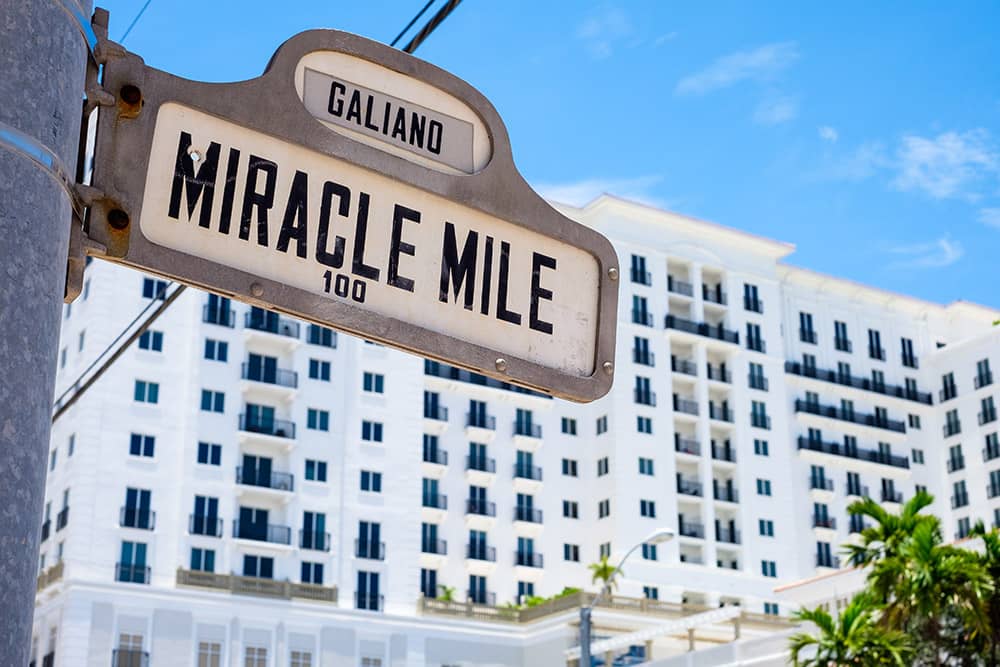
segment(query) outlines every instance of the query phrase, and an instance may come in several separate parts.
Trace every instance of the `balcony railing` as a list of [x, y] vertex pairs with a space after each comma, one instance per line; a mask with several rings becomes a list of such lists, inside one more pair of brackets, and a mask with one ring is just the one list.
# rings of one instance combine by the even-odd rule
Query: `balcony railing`
[[513, 431], [514, 435], [534, 438], [538, 439], [542, 439], [542, 427], [538, 424], [526, 423], [522, 421], [515, 421], [513, 424]]
[[437, 539], [423, 539], [421, 543], [421, 552], [423, 553], [441, 555], [447, 555], [447, 543], [445, 540]]
[[732, 462], [736, 462], [736, 452], [735, 448], [731, 446], [729, 442], [724, 445], [717, 445], [714, 441], [711, 445], [711, 455], [714, 460]]
[[289, 526], [274, 524], [263, 524], [255, 522], [242, 522], [236, 519], [233, 523], [233, 536], [234, 538], [289, 545], [291, 544], [291, 529]]
[[919, 368], [919, 364], [917, 356], [903, 354], [901, 357], [901, 362], [904, 366], [916, 369]]
[[665, 318], [665, 328], [672, 329], [711, 338], [730, 343], [739, 344], [739, 336], [738, 332], [726, 329], [721, 323], [717, 325], [713, 325], [703, 322], [697, 322], [680, 318], [674, 315], [667, 315]]
[[267, 317], [255, 311], [250, 311], [245, 314], [245, 328], [265, 332], [292, 338], [299, 338], [300, 330], [300, 323], [280, 317]]
[[466, 470], [472, 470], [490, 473], [496, 473], [496, 464], [495, 459], [483, 456], [466, 456]]
[[671, 371], [693, 376], [697, 376], [697, 367], [696, 363], [690, 360], [679, 358], [675, 356], [671, 356]]
[[817, 344], [817, 335], [815, 331], [810, 329], [801, 329], [801, 327], [799, 331], [800, 335], [800, 341], [812, 344]]
[[931, 393], [917, 391], [894, 385], [875, 382], [871, 379], [856, 377], [831, 370], [827, 370], [804, 366], [800, 362], [786, 361], [785, 366], [785, 371], [792, 374], [807, 377], [877, 393], [884, 395], [922, 403], [928, 405], [933, 404]]
[[840, 443], [819, 441], [800, 436], [798, 440], [798, 449], [804, 449], [865, 461], [903, 468], [910, 468], [909, 461], [906, 457], [883, 453], [877, 450], [863, 449], [855, 447], [849, 448]]
[[508, 391], [551, 400], [552, 397], [545, 394], [490, 378], [481, 374], [461, 369], [445, 364], [430, 360], [424, 360], [424, 371], [425, 375]]
[[744, 309], [748, 311], [759, 313], [763, 313], [763, 300], [759, 299], [755, 299], [745, 296], [744, 299]]
[[656, 406], [657, 403], [656, 398], [656, 393], [650, 390], [635, 388], [634, 391], [634, 401], [638, 404], [650, 406]]
[[200, 535], [214, 537], [222, 537], [223, 531], [223, 520], [214, 516], [189, 514], [189, 533], [195, 535]]
[[717, 405], [713, 402], [709, 402], [709, 415], [711, 419], [727, 422], [733, 422], [734, 420], [733, 412], [726, 405]]
[[495, 517], [496, 515], [496, 506], [494, 502], [474, 499], [468, 499], [466, 503], [466, 514]]
[[447, 499], [447, 495], [439, 493], [424, 493], [422, 496], [422, 506], [428, 508], [443, 510], [447, 510], [448, 506]]
[[903, 496], [902, 493], [893, 489], [883, 489], [881, 493], [881, 498], [883, 502], [895, 503], [896, 504], [901, 504], [903, 500]]
[[697, 496], [703, 496], [703, 488], [701, 483], [697, 481], [685, 479], [678, 476], [677, 479], [677, 492], [684, 495]]
[[530, 465], [522, 463], [518, 463], [514, 465], [514, 478], [526, 479], [537, 481], [542, 481], [542, 469], [538, 466]]
[[978, 421], [979, 425], [984, 425], [993, 422], [997, 420], [997, 412], [995, 408], [989, 408], [989, 409], [982, 411], [978, 413]]
[[849, 522], [849, 533], [853, 534], [860, 533], [868, 527], [868, 523], [867, 525], [860, 516], [852, 515]]
[[230, 308], [211, 308], [207, 304], [203, 306], [203, 322], [233, 328], [235, 325], [235, 311]]
[[939, 391], [939, 402], [945, 402], [953, 399], [957, 397], [957, 387], [953, 384], [946, 385], [941, 389]]
[[533, 552], [531, 553], [516, 551], [515, 554], [515, 565], [525, 567], [542, 568], [544, 562], [542, 554]]
[[639, 364], [651, 367], [655, 366], [655, 354], [647, 349], [633, 348], [632, 353], [633, 362]]
[[750, 388], [763, 391], [769, 391], [769, 384], [767, 378], [756, 374], [750, 374], [748, 377], [748, 384]]
[[712, 288], [703, 284], [702, 287], [702, 292], [703, 300], [712, 303], [723, 305], [727, 305], [727, 293], [717, 288]]
[[448, 421], [448, 409], [443, 406], [436, 406], [424, 405], [423, 415], [425, 419], [429, 419], [437, 421]]
[[762, 353], [766, 353], [767, 348], [766, 343], [762, 338], [756, 337], [747, 339], [746, 343], [747, 349], [758, 352]]
[[993, 446], [988, 446], [982, 449], [983, 458], [985, 462], [991, 461], [995, 459], [1000, 458], [1000, 446], [995, 447]]
[[189, 586], [226, 591], [236, 594], [286, 599], [298, 598], [331, 603], [337, 603], [337, 589], [316, 584], [291, 582], [279, 580], [178, 569], [175, 582], [180, 586]]
[[845, 338], [835, 337], [834, 340], [835, 348], [836, 350], [849, 353], [852, 352], [852, 344], [850, 340]]
[[751, 420], [751, 424], [753, 427], [770, 430], [771, 426], [771, 420], [769, 416], [755, 412], [751, 412], [750, 416]]
[[693, 415], [699, 415], [699, 406], [696, 400], [683, 398], [674, 394], [673, 399], [673, 411]]
[[977, 375], [974, 380], [974, 388], [977, 390], [993, 383], [993, 376], [991, 371], [987, 371], [987, 372]]
[[870, 358], [878, 360], [885, 361], [886, 359], [886, 353], [884, 348], [880, 347], [876, 347], [869, 345], [868, 350]]
[[136, 649], [126, 649], [121, 648], [112, 650], [112, 667], [148, 667], [151, 653]]
[[266, 473], [258, 469], [239, 466], [236, 469], [236, 483], [249, 486], [253, 486], [288, 492], [294, 491], [294, 477], [291, 473], [273, 471]]
[[484, 591], [470, 591], [472, 590], [466, 592], [467, 598], [467, 604], [481, 605], [491, 607], [496, 607], [496, 595], [494, 592]]
[[734, 503], [739, 502], [739, 495], [737, 489], [724, 486], [713, 486], [713, 496], [715, 500]]
[[949, 473], [963, 470], [965, 467], [964, 457], [961, 455], [953, 456], [955, 455], [949, 457], [946, 463], [946, 468]]
[[967, 506], [969, 501], [968, 500], [968, 492], [963, 492], [951, 496], [951, 506], [953, 509]]
[[355, 556], [358, 558], [381, 561], [385, 559], [385, 546], [384, 542], [378, 542], [371, 540], [355, 540]]
[[943, 427], [943, 431], [944, 437], [949, 437], [961, 433], [961, 425], [960, 420], [956, 419], [951, 421], [946, 422]]
[[131, 506], [123, 506], [120, 510], [120, 526], [145, 530], [155, 530], [155, 512], [148, 509], [143, 509]]
[[732, 383], [732, 376], [731, 372], [721, 365], [717, 366], [713, 366], [712, 364], [707, 364], [706, 368], [707, 372], [707, 377], [709, 380], [726, 383]]
[[440, 465], [448, 465], [448, 455], [447, 451], [439, 448], [425, 448], [423, 451], [423, 462]]
[[466, 413], [466, 426], [469, 427], [491, 430], [496, 430], [496, 420], [495, 416], [486, 414]]
[[531, 507], [519, 506], [515, 506], [514, 520], [532, 523], [541, 524], [543, 515], [541, 510], [535, 509]]
[[679, 520], [678, 523], [678, 533], [682, 536], [686, 537], [703, 539], [705, 534], [703, 524], [698, 522]]
[[151, 572], [150, 566], [120, 563], [116, 563], [115, 576], [115, 580], [119, 582], [146, 584], [150, 584]]
[[297, 388], [298, 384], [298, 373], [292, 370], [280, 369], [267, 370], [259, 365], [254, 365], [244, 362], [241, 367], [241, 375], [242, 379], [291, 388]]
[[632, 319], [632, 323], [649, 327], [653, 326], [654, 319], [652, 313], [643, 310], [633, 309], [631, 313]]
[[740, 544], [740, 532], [734, 528], [719, 526], [716, 529], [716, 541], [731, 544]]
[[466, 555], [466, 559], [494, 562], [496, 561], [496, 548], [482, 544], [467, 544]]
[[259, 416], [244, 414], [239, 415], [239, 430], [246, 432], [255, 433], [277, 437], [294, 439], [296, 435], [296, 426], [294, 422], [286, 420], [276, 419], [269, 419]]
[[809, 481], [809, 488], [812, 490], [833, 491], [834, 485], [832, 479], [816, 477], [817, 476], [810, 476]]
[[690, 283], [676, 279], [672, 276], [668, 274], [668, 291], [685, 296], [693, 297], [694, 291], [693, 285]]
[[647, 286], [652, 284], [651, 272], [632, 268], [630, 271], [631, 282]]
[[817, 528], [836, 529], [836, 520], [834, 517], [815, 515], [812, 516], [812, 527]]
[[876, 415], [867, 414], [844, 410], [834, 406], [826, 406], [796, 398], [795, 405], [795, 412], [802, 412], [839, 420], [897, 432], [905, 433], [905, 424], [901, 421], [892, 420], [887, 418], [880, 418]]
[[675, 433], [675, 451], [696, 456], [700, 455], [700, 443], [696, 440], [683, 438], [679, 434]]
[[68, 523], [69, 507], [67, 506], [60, 510], [56, 517], [56, 531], [62, 530]]
[[331, 548], [331, 544], [330, 533], [324, 532], [300, 530], [299, 533], [300, 538], [299, 543], [300, 548], [328, 552]]
[[836, 569], [840, 569], [840, 560], [838, 556], [829, 556], [816, 554], [816, 567], [820, 567]]
[[846, 495], [849, 496], [865, 498], [869, 496], [869, 488], [864, 485], [847, 483], [846, 488]]
[[384, 607], [384, 596], [367, 593], [355, 592], [355, 608], [359, 610], [376, 611], [383, 611]]

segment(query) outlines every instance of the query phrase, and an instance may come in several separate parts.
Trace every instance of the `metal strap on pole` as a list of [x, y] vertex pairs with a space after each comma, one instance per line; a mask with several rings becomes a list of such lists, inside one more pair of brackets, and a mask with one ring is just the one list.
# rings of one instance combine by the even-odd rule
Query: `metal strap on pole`
[[65, 11], [74, 21], [84, 39], [91, 57], [95, 57], [98, 42], [98, 38], [91, 25], [91, 22], [88, 14], [76, 0], [55, 0], [55, 3]]
[[0, 120], [0, 147], [4, 148], [29, 159], [58, 183], [68, 196], [74, 211], [78, 216], [82, 216], [84, 207], [75, 189], [75, 183], [64, 163], [52, 149], [10, 125]]

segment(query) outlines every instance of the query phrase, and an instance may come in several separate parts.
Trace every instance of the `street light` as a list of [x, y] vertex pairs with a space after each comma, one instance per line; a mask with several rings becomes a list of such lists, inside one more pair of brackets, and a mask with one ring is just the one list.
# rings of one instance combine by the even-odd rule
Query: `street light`
[[591, 667], [591, 611], [601, 600], [610, 587], [610, 583], [620, 571], [625, 562], [632, 553], [641, 546], [647, 544], [655, 545], [666, 542], [674, 538], [675, 534], [673, 530], [661, 527], [636, 544], [626, 553], [608, 579], [605, 585], [589, 606], [585, 605], [580, 607], [580, 667]]

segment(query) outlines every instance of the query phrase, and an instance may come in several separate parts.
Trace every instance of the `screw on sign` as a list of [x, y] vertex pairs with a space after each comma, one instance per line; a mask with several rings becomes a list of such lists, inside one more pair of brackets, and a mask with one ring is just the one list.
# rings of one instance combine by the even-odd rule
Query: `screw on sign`
[[95, 198], [88, 230], [90, 248], [105, 248], [104, 258], [571, 400], [591, 401], [607, 393], [612, 383], [618, 276], [617, 256], [604, 236], [559, 214], [529, 187], [515, 169], [505, 128], [492, 105], [468, 84], [425, 62], [381, 44], [338, 31], [310, 31], [296, 35], [278, 49], [262, 77], [240, 83], [210, 84], [183, 80], [146, 66], [139, 57], [127, 53], [104, 64], [104, 88], [119, 91], [116, 104], [101, 111], [93, 181], [102, 196]]

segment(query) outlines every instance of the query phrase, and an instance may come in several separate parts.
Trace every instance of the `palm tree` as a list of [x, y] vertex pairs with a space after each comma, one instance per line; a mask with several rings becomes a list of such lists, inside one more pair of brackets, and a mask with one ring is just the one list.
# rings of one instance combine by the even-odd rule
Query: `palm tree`
[[617, 586], [617, 575], [615, 566], [610, 563], [608, 556], [602, 556], [599, 562], [593, 563], [588, 566], [592, 573], [592, 583], [596, 583], [599, 579], [602, 583], [602, 590], [608, 589], [608, 593]]
[[[880, 664], [906, 665], [911, 652], [910, 640], [907, 635], [897, 630], [885, 628], [879, 625], [877, 619], [878, 607], [868, 595], [860, 594], [853, 598], [835, 619], [822, 607], [799, 610], [795, 615], [796, 620], [814, 623], [818, 631], [818, 636], [803, 631], [790, 637], [790, 647], [793, 664], [797, 667], [828, 667], [851, 664], [875, 665]], [[800, 653], [813, 646], [815, 650], [814, 656], [803, 659]]]
[[994, 584], [993, 592], [985, 599], [986, 614], [989, 625], [989, 633], [984, 637], [986, 645], [981, 652], [989, 657], [988, 664], [993, 666], [1000, 665], [1000, 587], [996, 586], [1000, 578], [1000, 535], [995, 527], [988, 531], [980, 520], [970, 532], [970, 536], [980, 538], [983, 545], [983, 550], [979, 557], [980, 562]]
[[853, 502], [847, 509], [850, 514], [866, 516], [872, 519], [875, 523], [861, 531], [861, 543], [845, 545], [845, 549], [852, 562], [857, 565], [866, 565], [880, 559], [895, 556], [900, 545], [908, 539], [917, 525], [924, 523], [938, 523], [938, 519], [932, 515], [920, 514], [921, 510], [933, 503], [934, 497], [921, 489], [903, 507], [899, 514], [889, 512], [873, 499], [867, 498]]

